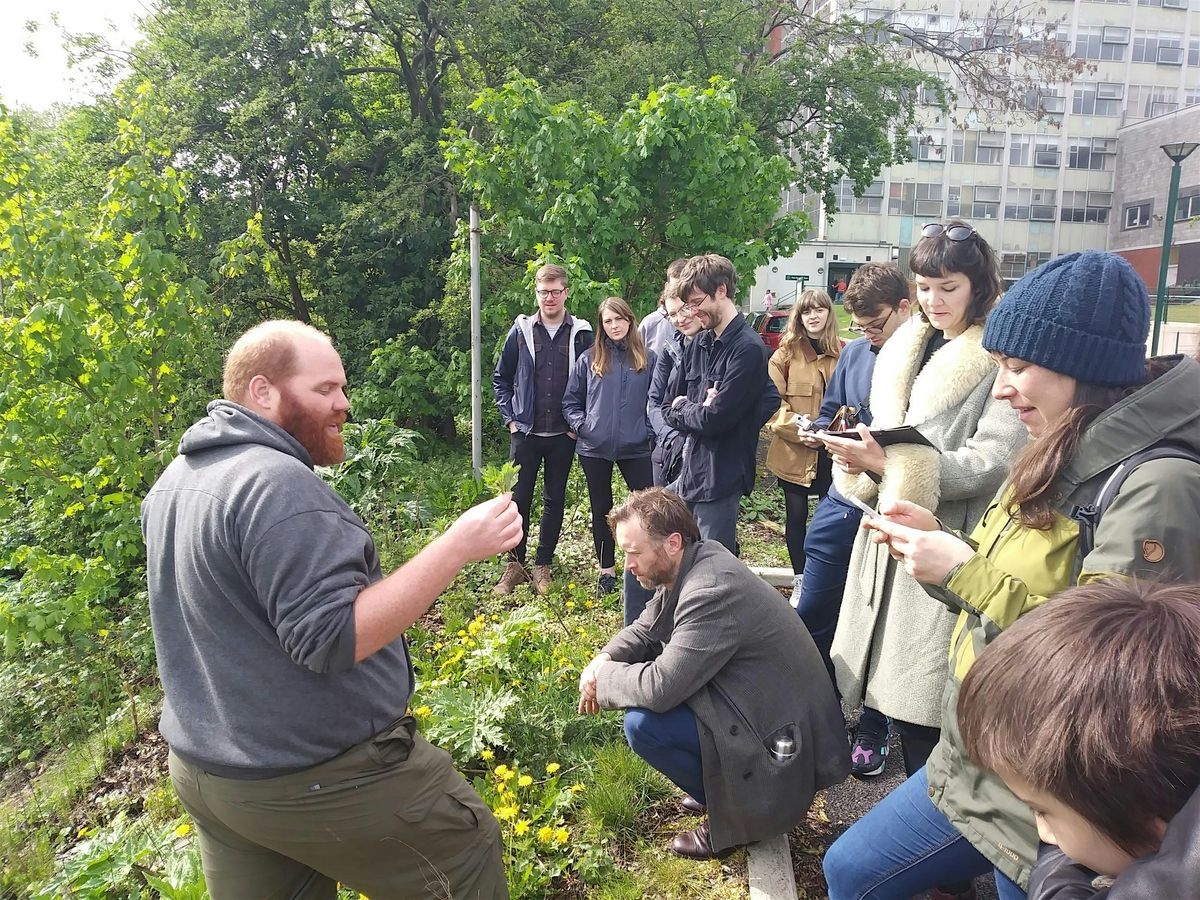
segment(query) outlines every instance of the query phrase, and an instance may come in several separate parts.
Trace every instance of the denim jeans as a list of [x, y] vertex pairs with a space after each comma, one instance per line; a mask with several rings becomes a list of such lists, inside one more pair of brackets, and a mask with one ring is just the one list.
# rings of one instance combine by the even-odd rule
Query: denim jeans
[[[893, 791], [830, 846], [823, 861], [830, 900], [905, 900], [939, 885], [967, 881], [992, 869], [992, 865], [948, 820], [934, 805], [930, 797], [926, 770], [922, 768]], [[1025, 893], [1018, 885], [996, 870], [994, 875], [1000, 900], [1023, 900]]]
[[852, 547], [858, 530], [862, 512], [832, 495], [826, 495], [818, 504], [808, 528], [804, 543], [805, 560], [797, 612], [811, 634], [832, 681], [836, 684], [830, 652], [847, 579]]
[[705, 804], [701, 750], [695, 716], [685, 703], [663, 713], [658, 713], [642, 708], [633, 707], [625, 710], [624, 729], [629, 746], [640, 757], [701, 804]]

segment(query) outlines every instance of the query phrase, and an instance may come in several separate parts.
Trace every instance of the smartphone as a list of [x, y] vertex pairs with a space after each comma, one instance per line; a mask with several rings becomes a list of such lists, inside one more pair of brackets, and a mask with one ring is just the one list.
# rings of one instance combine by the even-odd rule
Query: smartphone
[[852, 496], [847, 496], [846, 499], [853, 505], [858, 508], [870, 517], [882, 519], [884, 516], [874, 508], [857, 498]]
[[802, 432], [816, 432], [818, 428], [815, 422], [805, 415], [797, 414], [792, 417], [792, 423]]

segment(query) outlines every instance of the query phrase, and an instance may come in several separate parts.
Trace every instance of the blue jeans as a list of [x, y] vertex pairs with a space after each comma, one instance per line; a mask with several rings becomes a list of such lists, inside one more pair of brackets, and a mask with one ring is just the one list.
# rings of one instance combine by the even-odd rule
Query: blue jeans
[[658, 713], [642, 708], [633, 707], [625, 710], [624, 729], [629, 746], [640, 757], [701, 804], [705, 804], [700, 744], [695, 716], [685, 703], [664, 713]]
[[848, 574], [851, 552], [862, 514], [858, 509], [831, 495], [826, 495], [818, 504], [808, 528], [804, 543], [805, 562], [797, 611], [813, 639], [830, 676], [834, 680], [830, 651], [837, 623]]
[[736, 492], [726, 497], [709, 501], [688, 502], [687, 506], [695, 518], [702, 539], [718, 541], [736, 556], [738, 552], [736, 533], [736, 527], [740, 509], [740, 494]]
[[[967, 881], [987, 872], [993, 866], [948, 820], [934, 805], [930, 797], [926, 770], [922, 768], [893, 791], [830, 846], [824, 858], [829, 900], [905, 900], [938, 885]], [[1025, 892], [1014, 882], [996, 869], [994, 875], [1000, 900], [1025, 900]]]

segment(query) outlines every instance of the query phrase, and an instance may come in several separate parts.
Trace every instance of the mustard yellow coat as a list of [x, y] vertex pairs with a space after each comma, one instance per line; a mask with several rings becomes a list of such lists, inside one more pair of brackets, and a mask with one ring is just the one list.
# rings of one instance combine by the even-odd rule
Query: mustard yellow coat
[[799, 431], [791, 421], [793, 414], [803, 414], [814, 420], [818, 415], [825, 390], [836, 365], [837, 355], [817, 354], [807, 339], [802, 339], [791, 355], [777, 349], [769, 360], [768, 373], [782, 398], [780, 408], [764, 427], [772, 437], [766, 459], [767, 468], [780, 479], [797, 485], [810, 486], [817, 474], [818, 451], [807, 447], [799, 441]]

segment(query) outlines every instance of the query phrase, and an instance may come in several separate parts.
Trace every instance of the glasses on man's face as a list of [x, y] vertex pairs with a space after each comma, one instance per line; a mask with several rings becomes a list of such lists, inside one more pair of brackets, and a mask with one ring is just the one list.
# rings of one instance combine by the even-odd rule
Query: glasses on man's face
[[864, 325], [852, 324], [848, 329], [853, 333], [878, 335], [882, 333], [887, 323], [896, 311], [892, 310], [881, 320]]
[[949, 241], [959, 242], [964, 241], [976, 235], [975, 229], [965, 224], [955, 224], [948, 226], [938, 223], [929, 223], [922, 227], [921, 235], [926, 238], [933, 238], [944, 233]]
[[692, 311], [686, 305], [682, 305], [672, 313], [667, 313], [667, 319], [673, 324], [677, 325], [693, 318]]
[[684, 301], [682, 309], [688, 310], [689, 312], [695, 310], [712, 296], [707, 294], [703, 294], [698, 297], [690, 298]]
[[559, 289], [535, 289], [536, 296], [540, 299], [545, 299], [549, 298], [558, 299], [562, 297], [566, 292], [568, 288], [563, 288]]

